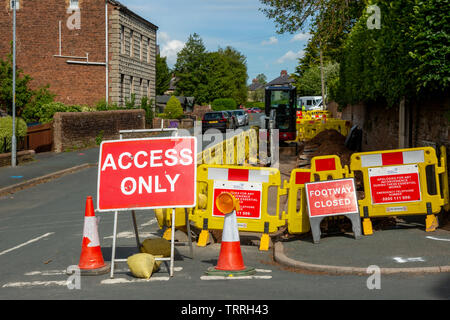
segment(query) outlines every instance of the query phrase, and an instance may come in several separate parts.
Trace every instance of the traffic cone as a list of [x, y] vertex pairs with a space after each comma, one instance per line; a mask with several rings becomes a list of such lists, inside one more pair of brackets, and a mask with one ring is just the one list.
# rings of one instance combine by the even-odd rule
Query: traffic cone
[[110, 268], [104, 261], [101, 250], [98, 232], [98, 221], [95, 214], [92, 196], [88, 196], [86, 201], [85, 216], [83, 234], [82, 246], [80, 260], [78, 266], [80, 269], [82, 275], [97, 275], [107, 273], [109, 272]]
[[217, 267], [209, 268], [206, 273], [209, 275], [216, 275], [229, 276], [227, 277], [250, 275], [255, 273], [255, 269], [251, 267], [245, 267], [243, 259], [240, 244], [236, 213], [236, 206], [239, 211], [239, 205], [236, 199], [230, 193], [222, 193], [217, 199], [216, 204], [219, 210], [223, 213], [225, 213], [221, 247]]

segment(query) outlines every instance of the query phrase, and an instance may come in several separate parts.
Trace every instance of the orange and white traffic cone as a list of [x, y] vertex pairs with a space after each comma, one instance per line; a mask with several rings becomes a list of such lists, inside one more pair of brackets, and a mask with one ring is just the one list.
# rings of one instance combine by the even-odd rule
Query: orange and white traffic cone
[[236, 213], [236, 210], [239, 210], [239, 202], [229, 193], [223, 193], [217, 198], [216, 203], [217, 207], [221, 212], [225, 214], [221, 246], [218, 262], [216, 267], [207, 269], [207, 275], [237, 276], [250, 275], [255, 273], [255, 269], [251, 267], [245, 267], [243, 259], [240, 244]]
[[80, 259], [78, 267], [79, 267], [82, 275], [98, 275], [108, 273], [111, 267], [105, 263], [102, 255], [98, 232], [98, 221], [95, 214], [92, 196], [88, 196], [86, 201], [85, 216], [83, 234], [82, 246]]

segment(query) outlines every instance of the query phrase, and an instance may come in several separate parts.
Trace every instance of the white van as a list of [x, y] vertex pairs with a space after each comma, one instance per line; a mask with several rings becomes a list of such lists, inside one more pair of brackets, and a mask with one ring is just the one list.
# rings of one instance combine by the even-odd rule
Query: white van
[[319, 110], [323, 110], [322, 96], [306, 96], [304, 97], [299, 97], [298, 100], [298, 105], [300, 109], [303, 105], [304, 106], [306, 111]]

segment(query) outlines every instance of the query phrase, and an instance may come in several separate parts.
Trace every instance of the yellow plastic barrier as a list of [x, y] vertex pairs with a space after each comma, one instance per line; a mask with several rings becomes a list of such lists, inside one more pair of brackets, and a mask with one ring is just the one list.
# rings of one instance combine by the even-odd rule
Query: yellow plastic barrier
[[358, 171], [362, 173], [365, 198], [359, 201], [361, 215], [364, 219], [363, 224], [364, 234], [372, 234], [370, 217], [377, 217], [426, 214], [426, 232], [434, 231], [438, 225], [435, 214], [441, 212], [441, 207], [445, 205], [445, 196], [441, 195], [439, 176], [448, 170], [443, 166], [446, 158], [442, 159], [440, 167], [435, 149], [431, 147], [418, 148], [381, 151], [352, 154], [350, 168], [355, 175]]
[[[281, 188], [281, 178], [279, 170], [274, 168], [233, 166], [202, 165], [198, 168], [197, 175], [197, 185], [200, 190], [206, 190], [207, 203], [206, 208], [201, 208], [198, 203], [190, 217], [190, 219], [196, 227], [202, 229], [198, 242], [198, 246], [204, 246], [208, 237], [208, 230], [221, 230], [223, 227], [223, 216], [219, 214], [215, 208], [215, 198], [221, 192], [231, 192], [240, 202], [241, 210], [237, 213], [239, 230], [241, 231], [262, 233], [260, 250], [268, 250], [269, 240], [268, 234], [277, 231], [279, 227], [285, 225], [285, 213], [280, 214], [280, 196], [286, 194], [286, 190]], [[269, 188], [275, 188], [277, 194], [277, 198], [275, 212], [269, 213]]]
[[312, 181], [312, 174], [310, 169], [294, 169], [291, 173], [289, 183], [285, 181], [284, 189], [289, 189], [288, 196], [288, 209], [287, 216], [288, 232], [291, 234], [296, 234], [305, 233], [310, 231], [310, 225], [307, 210], [305, 188], [305, 183]]
[[440, 181], [442, 189], [441, 193], [444, 203], [444, 210], [448, 212], [449, 210], [450, 212], [449, 182], [447, 164], [447, 157], [446, 148], [443, 146], [441, 146], [440, 151], [440, 162], [441, 164], [439, 168], [438, 174], [439, 174], [441, 179]]
[[312, 181], [335, 180], [353, 176], [349, 171], [348, 167], [346, 166], [343, 168], [339, 157], [335, 155], [330, 155], [326, 156], [322, 156], [311, 158], [311, 165]]

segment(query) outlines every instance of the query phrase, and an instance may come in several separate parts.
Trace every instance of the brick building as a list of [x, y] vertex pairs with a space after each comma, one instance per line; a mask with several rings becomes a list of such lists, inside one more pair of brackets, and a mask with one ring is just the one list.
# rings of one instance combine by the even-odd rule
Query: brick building
[[[50, 84], [50, 90], [57, 95], [56, 100], [69, 104], [82, 104], [93, 105], [107, 97], [109, 102], [121, 105], [134, 93], [138, 102], [144, 95], [155, 100], [156, 64], [156, 34], [158, 27], [133, 12], [116, 0], [15, 0], [18, 2], [16, 39], [17, 43], [17, 66], [33, 78], [32, 85], [34, 87]], [[4, 59], [10, 51], [12, 38], [12, 19], [11, 0], [0, 0], [0, 56]]]

